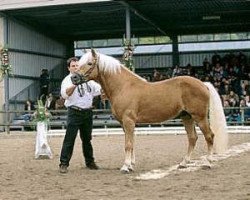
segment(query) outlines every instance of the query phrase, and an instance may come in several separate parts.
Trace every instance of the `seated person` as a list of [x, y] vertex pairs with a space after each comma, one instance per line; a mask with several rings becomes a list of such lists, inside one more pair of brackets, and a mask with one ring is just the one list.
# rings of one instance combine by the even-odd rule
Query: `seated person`
[[57, 110], [61, 110], [66, 109], [65, 104], [64, 106], [65, 99], [63, 99], [63, 98], [60, 94], [60, 97], [56, 100], [55, 105], [55, 109]]
[[45, 104], [45, 108], [47, 108], [49, 110], [55, 110], [56, 108], [55, 104], [56, 106], [56, 101], [53, 95], [51, 94], [53, 93], [50, 93], [47, 98]]
[[29, 98], [25, 103], [24, 108], [25, 111], [29, 111], [22, 116], [23, 117], [25, 121], [30, 121], [32, 118], [32, 112], [29, 112], [31, 111], [34, 111], [35, 109], [35, 107], [33, 103]]

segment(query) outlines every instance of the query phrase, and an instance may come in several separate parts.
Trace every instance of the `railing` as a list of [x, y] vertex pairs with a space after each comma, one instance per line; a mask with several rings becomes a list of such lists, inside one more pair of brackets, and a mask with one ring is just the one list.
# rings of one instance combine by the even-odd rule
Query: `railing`
[[[20, 131], [29, 130], [36, 130], [36, 122], [31, 120], [33, 111], [16, 110], [12, 110], [7, 112], [3, 111], [0, 111], [0, 114], [3, 120], [4, 118], [6, 122], [0, 123], [0, 129], [9, 133], [13, 130], [22, 130]], [[233, 108], [224, 108], [225, 112], [229, 110], [232, 114], [226, 116], [227, 120], [227, 126], [250, 126], [250, 108], [247, 107], [243, 108], [235, 107]], [[93, 128], [119, 128], [121, 127], [118, 121], [115, 119], [110, 110], [101, 110], [97, 109], [93, 111]], [[67, 110], [51, 110], [52, 116], [49, 122], [49, 128], [52, 129], [62, 129], [62, 130], [66, 128], [66, 114]], [[181, 119], [173, 119], [158, 123], [145, 123], [137, 124], [136, 127], [166, 127], [181, 126], [182, 124]], [[12, 119], [11, 118], [7, 119], [6, 116], [11, 116], [9, 115], [18, 116]]]

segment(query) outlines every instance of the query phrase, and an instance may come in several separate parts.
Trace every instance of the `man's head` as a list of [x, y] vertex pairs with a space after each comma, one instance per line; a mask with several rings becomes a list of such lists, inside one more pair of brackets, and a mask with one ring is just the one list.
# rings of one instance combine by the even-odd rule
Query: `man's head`
[[70, 73], [74, 73], [79, 70], [78, 61], [80, 60], [76, 57], [72, 57], [68, 59], [67, 62], [67, 66]]

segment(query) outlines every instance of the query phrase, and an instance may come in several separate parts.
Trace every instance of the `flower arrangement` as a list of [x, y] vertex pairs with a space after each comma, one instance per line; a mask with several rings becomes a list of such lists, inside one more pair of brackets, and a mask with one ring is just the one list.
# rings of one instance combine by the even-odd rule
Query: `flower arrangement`
[[52, 116], [50, 112], [48, 112], [48, 111], [43, 104], [42, 100], [38, 100], [37, 103], [38, 101], [38, 107], [36, 111], [35, 111], [33, 115], [34, 117], [34, 121], [37, 122], [48, 122]]
[[9, 53], [8, 49], [3, 47], [4, 48], [0, 48], [0, 59], [1, 61], [0, 65], [1, 63], [0, 68], [0, 80], [1, 82], [6, 75], [11, 75], [12, 73], [12, 69], [10, 64], [9, 63]]
[[130, 39], [129, 41], [125, 39], [124, 38], [124, 42], [123, 44], [124, 48], [123, 59], [123, 64], [129, 69], [134, 72], [135, 70], [132, 57], [133, 55], [134, 46], [132, 45]]

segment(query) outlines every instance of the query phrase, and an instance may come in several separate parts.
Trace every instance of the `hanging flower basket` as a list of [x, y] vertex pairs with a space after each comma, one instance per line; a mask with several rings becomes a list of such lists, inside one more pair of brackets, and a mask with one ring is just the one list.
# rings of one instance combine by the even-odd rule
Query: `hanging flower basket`
[[5, 76], [8, 75], [8, 76], [12, 75], [12, 68], [10, 64], [9, 63], [9, 52], [7, 48], [0, 48], [0, 81], [2, 81]]
[[134, 72], [135, 70], [133, 61], [132, 56], [133, 56], [134, 46], [130, 43], [132, 42], [125, 40], [127, 39], [124, 39], [124, 43], [123, 44], [124, 48], [123, 59], [123, 64], [130, 70]]

